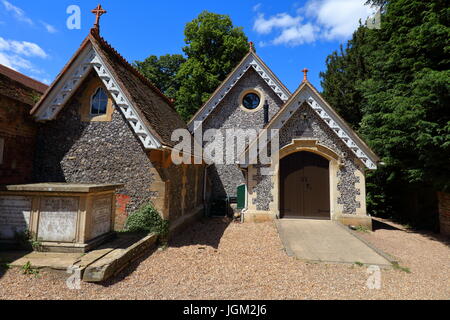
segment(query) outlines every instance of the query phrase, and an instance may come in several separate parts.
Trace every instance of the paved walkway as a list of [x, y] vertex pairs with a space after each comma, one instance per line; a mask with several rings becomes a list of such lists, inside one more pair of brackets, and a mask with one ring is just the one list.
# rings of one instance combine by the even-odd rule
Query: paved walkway
[[320, 220], [292, 219], [282, 219], [277, 221], [277, 225], [279, 233], [288, 255], [296, 257], [303, 260], [314, 261], [340, 263], [361, 263], [369, 265], [390, 265], [389, 261], [387, 260], [336, 222]]

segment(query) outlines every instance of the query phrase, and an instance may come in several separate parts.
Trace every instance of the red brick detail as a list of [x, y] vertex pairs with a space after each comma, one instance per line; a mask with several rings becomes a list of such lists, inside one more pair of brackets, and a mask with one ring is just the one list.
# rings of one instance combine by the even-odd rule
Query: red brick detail
[[[0, 82], [0, 137], [3, 141], [3, 150], [2, 159], [0, 159], [0, 185], [5, 184], [19, 184], [32, 182], [32, 178], [33, 160], [35, 148], [35, 139], [37, 131], [37, 125], [33, 120], [29, 114], [30, 107], [26, 104], [17, 100], [12, 99], [3, 95], [3, 88]], [[14, 90], [13, 86], [10, 90]]]
[[131, 197], [127, 195], [121, 194], [116, 194], [116, 204], [115, 229], [118, 230], [122, 230], [125, 225], [127, 217], [128, 217], [127, 208], [128, 203], [131, 201]]
[[440, 192], [438, 193], [439, 203], [439, 211], [440, 229], [440, 233], [444, 235], [450, 236], [450, 193], [446, 193]]

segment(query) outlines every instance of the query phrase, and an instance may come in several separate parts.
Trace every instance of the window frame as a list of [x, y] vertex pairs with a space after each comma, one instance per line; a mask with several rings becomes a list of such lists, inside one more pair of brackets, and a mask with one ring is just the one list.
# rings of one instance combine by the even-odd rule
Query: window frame
[[[99, 117], [107, 115], [108, 111], [108, 108], [109, 100], [107, 91], [103, 88], [103, 87], [100, 86], [96, 87], [92, 94], [90, 99], [89, 112], [90, 117]], [[102, 90], [104, 93], [106, 97], [105, 105], [105, 109], [104, 113], [98, 113], [96, 114], [92, 113], [93, 109], [93, 102], [94, 96], [99, 92], [97, 91]]]
[[[256, 88], [248, 88], [250, 89], [246, 89], [240, 94], [238, 103], [239, 103], [240, 108], [244, 111], [248, 113], [252, 113], [260, 111], [263, 107], [265, 103], [266, 99], [264, 94], [260, 89]], [[259, 104], [256, 108], [252, 109], [249, 109], [244, 106], [243, 101], [244, 97], [249, 94], [253, 94], [252, 93], [257, 95], [258, 96], [260, 100]]]

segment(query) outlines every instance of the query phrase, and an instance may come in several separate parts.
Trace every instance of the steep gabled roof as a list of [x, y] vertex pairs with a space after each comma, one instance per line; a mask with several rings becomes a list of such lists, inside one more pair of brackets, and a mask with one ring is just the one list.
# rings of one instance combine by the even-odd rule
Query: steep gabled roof
[[255, 70], [268, 85], [283, 102], [287, 101], [291, 94], [289, 90], [284, 85], [275, 75], [270, 69], [259, 57], [252, 49], [248, 53], [228, 76], [205, 103], [192, 118], [188, 124], [188, 128], [192, 133], [194, 129], [194, 122], [198, 121], [202, 122], [206, 119], [244, 75], [249, 68], [254, 68]]
[[58, 114], [91, 70], [95, 71], [103, 82], [108, 91], [136, 134], [147, 149], [158, 149], [163, 145], [173, 147], [174, 143], [170, 140], [173, 130], [180, 128], [186, 128], [186, 125], [175, 111], [170, 100], [158, 89], [132, 66], [98, 34], [97, 29], [93, 28], [78, 50], [31, 112], [37, 120], [46, 121], [55, 119]]
[[[278, 112], [264, 128], [268, 130], [275, 129], [281, 129], [286, 122], [294, 115], [297, 110], [303, 103], [307, 103], [311, 108], [332, 130], [368, 169], [376, 169], [380, 159], [341, 117], [337, 113], [324, 99], [309, 81], [304, 81]], [[252, 144], [257, 142], [253, 140]], [[248, 152], [249, 148], [245, 150]], [[242, 166], [246, 166], [244, 163]]]
[[1, 64], [0, 65], [0, 74], [4, 75], [13, 80], [20, 83], [25, 86], [41, 94], [42, 94], [46, 91], [48, 87], [47, 85], [29, 77], [25, 75], [7, 67]]
[[5, 66], [0, 64], [0, 94], [15, 100], [26, 104], [31, 107], [36, 103], [35, 99], [40, 97], [44, 93], [47, 88], [47, 85], [26, 76], [16, 71]]

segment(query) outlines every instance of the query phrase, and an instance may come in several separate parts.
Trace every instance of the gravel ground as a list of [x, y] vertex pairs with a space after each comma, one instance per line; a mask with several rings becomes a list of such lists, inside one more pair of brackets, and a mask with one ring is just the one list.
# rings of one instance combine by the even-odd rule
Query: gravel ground
[[240, 224], [218, 219], [213, 219], [197, 223], [172, 241], [166, 250], [150, 253], [131, 265], [118, 276], [101, 285], [82, 283], [80, 290], [69, 290], [65, 284], [67, 274], [41, 271], [38, 277], [21, 274], [20, 269], [10, 269], [0, 276], [0, 299], [226, 299], [450, 299], [450, 246], [436, 236], [394, 229], [382, 229], [360, 235], [378, 248], [399, 259], [401, 266], [409, 268], [411, 273], [396, 269], [381, 270], [381, 289], [368, 289], [366, 283], [368, 276], [366, 267], [354, 265], [306, 263], [287, 256], [284, 251], [274, 224], [270, 222], [261, 224]]

